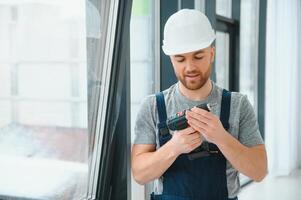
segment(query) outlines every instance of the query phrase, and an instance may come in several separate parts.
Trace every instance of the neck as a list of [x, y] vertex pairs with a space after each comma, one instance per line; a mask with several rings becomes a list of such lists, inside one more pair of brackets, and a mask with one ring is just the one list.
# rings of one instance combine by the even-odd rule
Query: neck
[[206, 83], [200, 88], [196, 90], [191, 90], [187, 88], [180, 82], [179, 83], [179, 89], [182, 94], [189, 99], [194, 101], [198, 101], [206, 99], [209, 95], [213, 87], [210, 79], [208, 79]]

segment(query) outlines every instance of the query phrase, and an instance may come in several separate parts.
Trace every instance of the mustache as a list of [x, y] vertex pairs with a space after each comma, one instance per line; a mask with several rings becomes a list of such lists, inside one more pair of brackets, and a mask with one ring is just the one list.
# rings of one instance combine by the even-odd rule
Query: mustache
[[185, 72], [186, 77], [187, 76], [196, 75], [202, 74], [198, 71], [188, 71], [190, 72]]

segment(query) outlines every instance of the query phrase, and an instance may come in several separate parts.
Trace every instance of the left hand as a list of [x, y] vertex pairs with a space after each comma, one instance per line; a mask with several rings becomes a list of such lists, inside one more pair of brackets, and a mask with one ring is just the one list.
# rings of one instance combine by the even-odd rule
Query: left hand
[[189, 112], [187, 109], [186, 116], [189, 125], [195, 130], [202, 134], [206, 139], [208, 141], [213, 143], [217, 145], [222, 143], [227, 133], [222, 124], [218, 116], [215, 115], [203, 109], [202, 109], [195, 107], [190, 110]]

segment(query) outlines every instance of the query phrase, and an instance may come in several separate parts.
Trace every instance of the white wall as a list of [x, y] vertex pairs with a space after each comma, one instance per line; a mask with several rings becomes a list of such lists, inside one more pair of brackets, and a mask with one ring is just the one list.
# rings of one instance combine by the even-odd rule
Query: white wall
[[267, 149], [268, 150], [269, 172], [273, 175], [287, 175], [293, 170], [301, 166], [300, 149], [301, 142], [300, 131], [300, 127], [301, 117], [299, 117], [300, 110], [300, 102], [301, 94], [299, 77], [301, 74], [300, 66], [301, 62], [299, 57], [301, 53], [300, 48], [301, 45], [300, 40], [300, 13], [301, 9], [299, 0], [293, 0], [289, 3], [279, 0], [268, 1], [267, 20], [267, 37], [266, 60], [266, 109], [265, 113], [266, 123], [266, 128], [265, 132]]
[[[300, 57], [301, 51], [301, 39], [300, 35], [301, 31], [301, 3], [299, 0], [297, 6], [299, 7], [298, 18], [299, 19], [298, 24], [298, 34], [299, 32], [298, 42], [299, 46], [298, 44], [298, 75], [301, 75], [301, 55]], [[299, 132], [298, 137], [299, 144], [298, 147], [298, 165], [300, 168], [301, 164], [301, 135]], [[301, 81], [298, 81], [298, 87], [296, 88], [299, 88], [298, 93], [299, 97], [298, 104], [298, 113], [301, 113], [301, 99], [300, 101], [301, 95]], [[298, 125], [297, 130], [301, 130], [301, 121], [299, 117]]]

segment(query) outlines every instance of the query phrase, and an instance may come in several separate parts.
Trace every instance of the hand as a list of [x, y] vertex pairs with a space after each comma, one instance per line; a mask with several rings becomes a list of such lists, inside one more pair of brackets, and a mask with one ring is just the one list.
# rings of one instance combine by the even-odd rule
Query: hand
[[222, 124], [218, 116], [215, 115], [203, 109], [202, 109], [195, 107], [190, 110], [186, 112], [186, 117], [188, 121], [188, 123], [194, 130], [199, 132], [200, 133], [205, 137], [207, 141], [211, 142], [217, 145], [223, 142], [225, 137], [227, 133]]
[[196, 132], [193, 128], [189, 127], [188, 128], [178, 131], [177, 131], [173, 134], [172, 138], [169, 142], [176, 156], [177, 156], [184, 153], [188, 153], [190, 152], [199, 146], [200, 146], [203, 140], [200, 134], [201, 133]]

